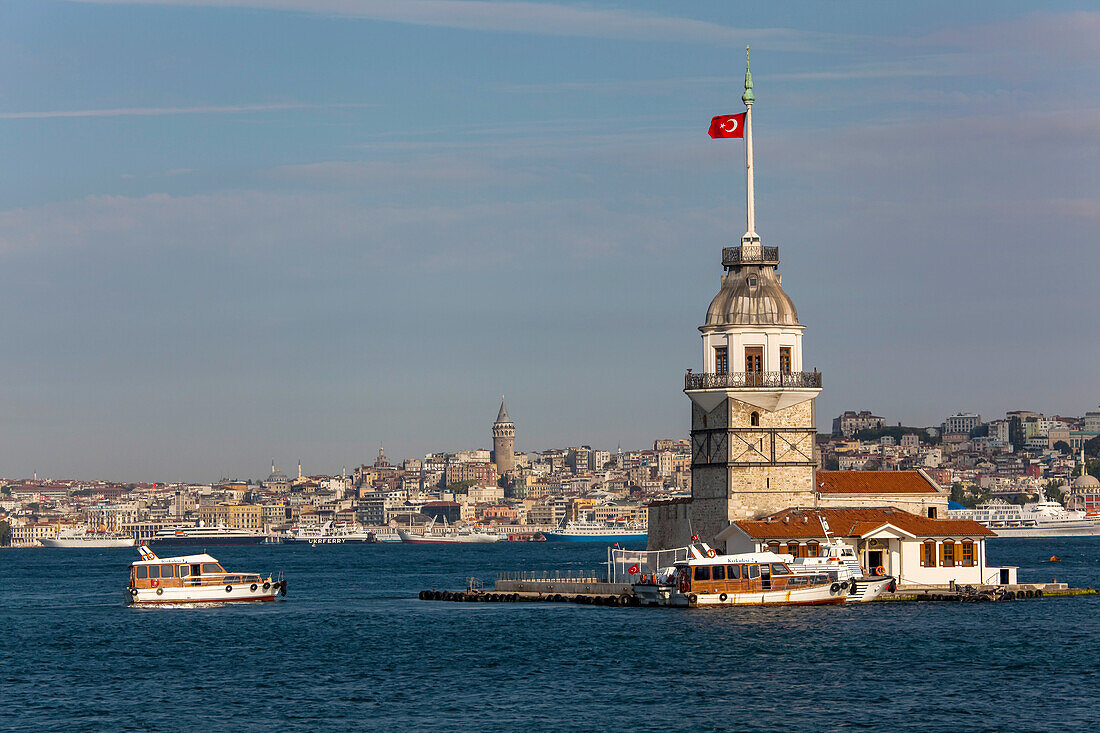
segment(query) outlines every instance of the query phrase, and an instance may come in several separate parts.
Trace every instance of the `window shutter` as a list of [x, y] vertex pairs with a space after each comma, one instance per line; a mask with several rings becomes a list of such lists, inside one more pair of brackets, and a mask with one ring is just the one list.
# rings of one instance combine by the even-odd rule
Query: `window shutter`
[[942, 567], [944, 563], [944, 547], [942, 543], [939, 543], [938, 547], [939, 549], [939, 563]]

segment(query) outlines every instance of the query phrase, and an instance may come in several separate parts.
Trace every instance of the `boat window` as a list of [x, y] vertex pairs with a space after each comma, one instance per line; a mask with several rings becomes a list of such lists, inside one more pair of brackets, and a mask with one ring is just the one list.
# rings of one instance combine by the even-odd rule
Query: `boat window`
[[188, 577], [190, 573], [190, 569], [188, 565], [179, 565], [179, 577], [184, 578]]
[[785, 564], [779, 563], [771, 563], [771, 575], [786, 575], [790, 573]]
[[750, 579], [756, 579], [760, 577], [760, 565], [748, 565], [747, 568], [748, 573], [747, 577]]
[[135, 577], [139, 579], [145, 579], [149, 577], [148, 570], [148, 566], [141, 565], [143, 566], [136, 566], [135, 571]]
[[215, 563], [202, 563], [201, 570], [202, 574], [219, 574], [224, 572], [222, 568], [219, 564]]
[[710, 580], [710, 566], [696, 566], [694, 569], [694, 580], [698, 581], [701, 580]]
[[726, 576], [725, 567], [723, 566], [714, 566], [712, 569], [712, 580], [724, 580]]
[[731, 580], [736, 580], [741, 578], [742, 574], [741, 570], [742, 566], [740, 565], [730, 565], [727, 569], [727, 578]]
[[160, 565], [152, 565], [148, 567], [149, 577], [151, 578], [160, 578]]

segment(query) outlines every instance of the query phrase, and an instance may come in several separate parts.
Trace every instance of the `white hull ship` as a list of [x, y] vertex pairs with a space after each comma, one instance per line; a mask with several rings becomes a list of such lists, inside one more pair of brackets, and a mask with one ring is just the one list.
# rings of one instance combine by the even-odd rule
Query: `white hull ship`
[[995, 532], [998, 537], [1075, 537], [1100, 535], [1100, 517], [1090, 517], [1080, 510], [1068, 510], [1058, 502], [1049, 500], [1040, 490], [1038, 502], [1021, 505], [1012, 504], [1000, 499], [983, 502], [973, 509], [953, 509], [948, 512], [949, 517], [972, 519]]
[[131, 537], [117, 533], [94, 532], [82, 527], [71, 529], [62, 530], [56, 538], [43, 538], [38, 541], [45, 547], [73, 549], [127, 547], [133, 547], [136, 541]]
[[488, 533], [473, 529], [462, 529], [451, 527], [425, 529], [424, 533], [416, 533], [400, 529], [396, 531], [402, 542], [413, 544], [446, 544], [469, 543], [495, 543], [506, 539], [505, 535]]
[[329, 522], [322, 525], [308, 525], [291, 527], [282, 537], [282, 542], [290, 544], [307, 544], [315, 546], [321, 544], [363, 544], [374, 543], [378, 541], [374, 533], [365, 530], [358, 524], [333, 523]]
[[634, 542], [646, 542], [648, 535], [647, 528], [639, 524], [631, 522], [594, 522], [575, 521], [567, 523], [563, 528], [541, 532], [547, 541], [623, 543]]
[[152, 546], [195, 546], [244, 545], [260, 544], [269, 540], [267, 536], [246, 530], [226, 527], [188, 526], [184, 527], [169, 527], [159, 530], [147, 543]]
[[145, 545], [138, 547], [142, 559], [131, 565], [130, 582], [127, 588], [127, 601], [132, 604], [169, 604], [256, 601], [274, 601], [278, 595], [286, 595], [286, 581], [254, 573], [227, 573], [216, 559], [208, 554], [202, 554], [160, 559]]

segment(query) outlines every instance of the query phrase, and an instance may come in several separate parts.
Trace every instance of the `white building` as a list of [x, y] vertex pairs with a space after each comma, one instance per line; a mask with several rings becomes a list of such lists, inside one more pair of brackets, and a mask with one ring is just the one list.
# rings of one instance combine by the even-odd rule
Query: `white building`
[[986, 558], [985, 539], [995, 533], [973, 520], [955, 519], [931, 519], [888, 507], [852, 509], [787, 509], [760, 520], [742, 520], [735, 522], [718, 536], [727, 553], [757, 552], [767, 550], [801, 557], [816, 556], [827, 539], [821, 520], [825, 519], [833, 537], [854, 550], [865, 573], [891, 575], [898, 579], [899, 586], [938, 586], [950, 584], [1015, 584], [1017, 567], [990, 566]]
[[965, 413], [959, 413], [947, 418], [943, 425], [944, 433], [967, 434], [976, 428], [981, 424], [981, 418], [979, 414]]

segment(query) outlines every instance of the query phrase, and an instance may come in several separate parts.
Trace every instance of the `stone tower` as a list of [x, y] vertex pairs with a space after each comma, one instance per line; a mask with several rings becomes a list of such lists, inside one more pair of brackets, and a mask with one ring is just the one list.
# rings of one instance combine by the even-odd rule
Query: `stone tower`
[[803, 371], [802, 326], [793, 303], [782, 287], [777, 246], [763, 246], [755, 227], [751, 112], [755, 98], [746, 58], [744, 131], [747, 175], [747, 228], [738, 246], [724, 248], [721, 261], [725, 270], [718, 294], [713, 298], [702, 326], [703, 371], [686, 373], [684, 391], [691, 401], [692, 499], [651, 506], [649, 548], [683, 546], [693, 533], [708, 543], [733, 520], [761, 517], [791, 506], [812, 506], [815, 502], [815, 399], [821, 388], [821, 374]]
[[515, 469], [514, 443], [515, 427], [509, 416], [502, 395], [502, 402], [495, 422], [492, 427], [493, 444], [492, 459], [496, 466], [499, 474], [503, 475]]

